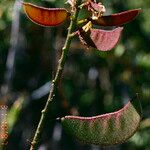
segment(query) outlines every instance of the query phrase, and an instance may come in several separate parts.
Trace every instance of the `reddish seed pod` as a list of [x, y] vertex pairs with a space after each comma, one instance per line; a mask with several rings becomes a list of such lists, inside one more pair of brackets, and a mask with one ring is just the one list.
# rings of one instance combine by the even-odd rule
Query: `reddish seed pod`
[[90, 144], [103, 145], [112, 145], [124, 142], [132, 136], [137, 130], [140, 124], [141, 118], [141, 107], [139, 102], [136, 98], [136, 100], [129, 101], [123, 108], [115, 112], [109, 113], [102, 115], [91, 117], [68, 116], [61, 118], [61, 121], [62, 125], [67, 132], [75, 137], [80, 141], [84, 143]]
[[97, 49], [101, 51], [106, 51], [110, 50], [116, 46], [121, 36], [121, 35], [123, 28], [124, 27], [118, 27], [118, 28], [111, 30], [92, 29], [91, 28], [89, 32], [84, 32], [81, 28], [78, 33], [79, 35], [80, 41], [85, 45], [88, 47], [92, 47]]
[[93, 23], [93, 24], [103, 26], [120, 26], [129, 22], [133, 20], [141, 11], [141, 9], [132, 9], [134, 10], [130, 10], [115, 14], [111, 14], [113, 15], [99, 17], [97, 20], [92, 20], [91, 18], [87, 19]]
[[33, 22], [42, 26], [56, 26], [64, 22], [70, 14], [69, 14], [67, 10], [63, 8], [47, 8], [34, 5], [30, 3], [23, 3], [23, 7], [25, 11], [27, 16], [28, 16], [30, 20], [31, 18], [31, 22], [32, 20]]

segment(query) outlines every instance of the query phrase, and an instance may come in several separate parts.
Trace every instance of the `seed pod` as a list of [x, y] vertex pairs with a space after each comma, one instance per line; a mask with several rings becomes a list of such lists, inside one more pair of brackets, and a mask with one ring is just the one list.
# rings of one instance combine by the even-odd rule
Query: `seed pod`
[[30, 3], [23, 3], [23, 6], [27, 16], [29, 17], [29, 19], [35, 23], [40, 25], [43, 26], [56, 26], [60, 24], [65, 21], [68, 16], [70, 15], [67, 11], [66, 9], [62, 8], [49, 8], [41, 7], [34, 5]]
[[91, 117], [68, 116], [61, 118], [61, 121], [62, 125], [66, 131], [75, 137], [80, 141], [84, 143], [90, 144], [103, 145], [113, 145], [119, 143], [125, 142], [128, 139], [135, 133], [139, 126], [141, 118], [141, 107], [139, 102], [136, 98], [136, 100], [129, 101], [123, 108], [115, 112], [97, 116]]
[[118, 28], [111, 30], [92, 29], [89, 30], [89, 32], [86, 32], [81, 29], [78, 32], [79, 37], [81, 42], [88, 47], [92, 47], [97, 49], [101, 51], [106, 51], [110, 50], [115, 47], [119, 40], [120, 39], [123, 28], [124, 27], [118, 27]]
[[93, 23], [93, 24], [103, 26], [119, 26], [129, 22], [133, 20], [141, 11], [141, 9], [133, 9], [135, 10], [130, 10], [115, 14], [114, 14], [107, 16], [102, 16], [97, 19], [98, 20], [92, 20], [91, 18], [87, 19]]

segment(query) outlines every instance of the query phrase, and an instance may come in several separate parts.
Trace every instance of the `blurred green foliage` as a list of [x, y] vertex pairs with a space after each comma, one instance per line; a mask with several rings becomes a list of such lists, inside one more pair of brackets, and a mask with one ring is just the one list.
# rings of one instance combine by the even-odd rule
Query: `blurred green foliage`
[[[61, 140], [58, 141], [54, 138], [55, 128], [57, 124], [52, 119], [71, 113], [83, 116], [91, 116], [116, 110], [120, 108], [131, 97], [136, 93], [140, 93], [141, 101], [143, 109], [143, 119], [150, 118], [150, 45], [150, 1], [134, 0], [121, 1], [117, 0], [107, 1], [102, 0], [103, 4], [106, 6], [107, 14], [119, 12], [129, 9], [142, 8], [141, 14], [132, 22], [125, 25], [121, 40], [117, 46], [111, 52], [99, 52], [93, 49], [88, 50], [80, 43], [78, 38], [75, 38], [72, 43], [69, 55], [62, 78], [63, 80], [54, 101], [51, 106], [50, 118], [47, 122], [47, 125], [43, 134], [41, 143], [48, 149], [58, 149], [70, 150], [80, 149], [85, 150], [92, 149], [92, 147], [83, 145], [77, 142], [62, 131]], [[44, 28], [32, 23], [25, 15], [23, 11], [21, 10], [18, 45], [15, 60], [15, 64], [14, 73], [12, 81], [12, 91], [16, 96], [9, 99], [8, 104], [11, 108], [19, 92], [20, 93], [26, 93], [27, 97], [26, 104], [22, 109], [17, 121], [9, 137], [9, 143], [5, 149], [22, 150], [28, 149], [30, 144], [30, 143], [26, 141], [31, 139], [35, 130], [40, 117], [40, 113], [45, 104], [47, 97], [47, 95], [39, 99], [33, 99], [30, 97], [33, 91], [52, 79], [55, 73], [57, 64], [66, 35], [69, 21], [67, 21], [61, 26], [50, 28]], [[13, 6], [15, 1], [11, 0], [1, 0], [0, 3], [0, 85], [2, 86], [5, 82], [4, 75], [6, 71], [6, 64], [7, 56], [10, 45], [10, 40], [11, 26], [13, 19]], [[119, 149], [134, 150], [150, 150], [149, 140], [150, 142], [150, 126], [141, 130], [128, 142], [119, 146]], [[64, 5], [65, 0], [32, 0], [28, 1], [42, 6], [51, 7], [65, 7], [69, 9], [68, 5]]]

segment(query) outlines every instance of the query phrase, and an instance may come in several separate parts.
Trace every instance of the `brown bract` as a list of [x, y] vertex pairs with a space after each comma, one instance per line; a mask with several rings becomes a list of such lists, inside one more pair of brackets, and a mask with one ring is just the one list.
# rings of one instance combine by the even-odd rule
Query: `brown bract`
[[92, 19], [95, 20], [96, 20], [103, 15], [104, 12], [106, 11], [104, 5], [101, 4], [103, 3], [98, 3], [94, 0], [89, 0], [83, 4], [84, 7], [88, 9], [88, 10], [92, 12]]
[[56, 26], [62, 23], [67, 19], [68, 15], [70, 15], [67, 11], [66, 9], [62, 8], [49, 8], [41, 7], [34, 5], [30, 3], [23, 3], [23, 6], [26, 13], [29, 18], [30, 19], [35, 23], [40, 25], [43, 26]]

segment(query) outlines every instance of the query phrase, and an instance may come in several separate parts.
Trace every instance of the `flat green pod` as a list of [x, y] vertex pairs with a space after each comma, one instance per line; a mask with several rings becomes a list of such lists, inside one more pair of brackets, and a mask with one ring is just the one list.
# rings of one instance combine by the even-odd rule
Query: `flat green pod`
[[96, 116], [92, 117], [88, 117], [70, 116], [66, 116], [62, 118], [61, 119], [62, 126], [63, 126], [66, 131], [75, 137], [80, 141], [84, 143], [90, 144], [103, 145], [113, 145], [118, 143], [122, 143], [124, 142], [132, 136], [137, 130], [140, 124], [141, 118], [141, 106], [139, 101], [136, 97], [136, 100], [129, 101], [123, 108], [119, 110], [114, 112]]

